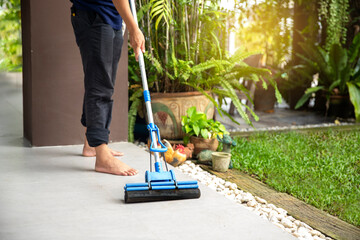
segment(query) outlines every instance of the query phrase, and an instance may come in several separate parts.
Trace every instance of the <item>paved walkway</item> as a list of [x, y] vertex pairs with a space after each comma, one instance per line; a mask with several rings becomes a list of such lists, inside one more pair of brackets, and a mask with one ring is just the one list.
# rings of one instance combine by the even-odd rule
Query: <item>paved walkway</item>
[[290, 110], [286, 103], [282, 103], [282, 104], [275, 106], [274, 112], [270, 113], [259, 111], [255, 112], [259, 117], [259, 121], [252, 120], [254, 128], [251, 127], [245, 123], [245, 122], [236, 111], [233, 117], [241, 124], [239, 125], [233, 123], [229, 118], [225, 117], [224, 118], [220, 117], [218, 113], [216, 113], [216, 119], [223, 123], [228, 130], [238, 130], [247, 129], [254, 130], [262, 128], [277, 127], [287, 127], [309, 125], [328, 123], [334, 123], [335, 117], [327, 117], [323, 114], [318, 112], [308, 110], [300, 111]]
[[[133, 177], [125, 177], [94, 173], [94, 158], [85, 158], [79, 155], [83, 146], [50, 147], [30, 148], [22, 138], [22, 111], [21, 88], [0, 80], [0, 221], [0, 239], [7, 240], [24, 239], [28, 240], [85, 239], [144, 239], [148, 240], [173, 239], [277, 239], [294, 239], [293, 236], [253, 213], [241, 205], [227, 199], [204, 185], [200, 185], [202, 195], [200, 199], [176, 201], [130, 204], [124, 204], [123, 187], [127, 183], [144, 181], [144, 174], [148, 166], [148, 153], [134, 145], [129, 143], [121, 143], [111, 144], [112, 148], [124, 151], [125, 155], [122, 160], [140, 170], [140, 174]], [[190, 179], [179, 171], [175, 170], [178, 179], [183, 180]]]

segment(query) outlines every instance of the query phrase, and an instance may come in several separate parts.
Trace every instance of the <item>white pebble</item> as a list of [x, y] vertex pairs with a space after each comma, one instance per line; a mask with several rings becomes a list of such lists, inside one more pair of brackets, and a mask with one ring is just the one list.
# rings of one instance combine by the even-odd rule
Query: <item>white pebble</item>
[[261, 198], [256, 196], [255, 198], [257, 202], [259, 202], [261, 204], [267, 204], [267, 201]]
[[237, 189], [237, 185], [234, 183], [232, 183], [229, 188], [232, 190], [233, 190]]
[[275, 223], [273, 224], [284, 230], [285, 228], [282, 224], [278, 223]]
[[280, 214], [276, 214], [276, 216], [278, 220], [279, 221], [283, 221], [281, 220], [285, 217], [284, 216]]
[[269, 218], [268, 218], [270, 222], [271, 222], [275, 223], [279, 221], [278, 220], [276, 216], [274, 215], [270, 215], [269, 213]]
[[307, 229], [304, 227], [299, 227], [298, 231], [297, 231], [300, 236], [304, 237], [308, 235], [310, 235], [311, 237], [311, 235], [308, 230], [309, 229]]
[[294, 217], [290, 216], [288, 216], [287, 219], [288, 219], [292, 222], [294, 222], [296, 219]]
[[295, 220], [294, 223], [295, 225], [299, 227], [301, 223], [299, 220]]
[[282, 224], [287, 228], [291, 228], [295, 225], [289, 220], [290, 219], [284, 218], [281, 220], [281, 224]]
[[301, 222], [300, 225], [301, 226], [309, 230], [313, 230], [314, 229], [310, 227], [310, 226], [303, 222]]
[[316, 230], [311, 230], [310, 233], [311, 235], [320, 237], [321, 234], [322, 233]]
[[247, 202], [247, 206], [251, 207], [255, 207], [256, 205], [256, 201], [252, 200], [251, 200]]
[[245, 193], [243, 196], [243, 202], [248, 202], [254, 199], [253, 195], [249, 193]]
[[298, 238], [302, 237], [296, 232], [295, 232], [291, 234], [294, 234], [292, 235]]
[[274, 210], [276, 209], [276, 206], [272, 204], [268, 204], [267, 206]]
[[277, 208], [275, 209], [279, 214], [283, 215], [287, 215], [287, 211], [281, 208]]
[[272, 211], [270, 210], [272, 209], [264, 207], [263, 206], [262, 211], [268, 214]]

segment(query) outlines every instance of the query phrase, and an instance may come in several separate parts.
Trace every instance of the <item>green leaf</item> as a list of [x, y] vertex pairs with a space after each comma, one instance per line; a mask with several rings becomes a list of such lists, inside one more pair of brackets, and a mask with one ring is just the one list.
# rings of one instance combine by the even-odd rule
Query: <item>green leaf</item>
[[181, 125], [184, 126], [186, 122], [187, 118], [187, 116], [181, 116]]
[[318, 86], [316, 87], [308, 88], [305, 92], [305, 94], [311, 94], [317, 92], [319, 90], [324, 89], [324, 87], [322, 86]]
[[339, 80], [341, 76], [341, 73], [346, 66], [347, 66], [348, 58], [346, 49], [342, 48], [340, 44], [333, 44], [330, 50], [329, 57], [330, 66], [331, 66], [334, 71], [335, 76], [335, 80]]
[[184, 139], [183, 137], [184, 144], [188, 144], [190, 139], [190, 136], [184, 136]]
[[164, 16], [164, 13], [162, 13], [157, 19], [155, 24], [155, 28], [157, 31], [158, 27], [158, 26], [161, 20]]
[[277, 86], [277, 84], [275, 80], [271, 77], [268, 78], [270, 84], [274, 87], [275, 92], [275, 96], [277, 100], [278, 103], [282, 103], [282, 96]]
[[204, 139], [208, 139], [208, 133], [209, 133], [207, 129], [201, 129], [201, 135]]
[[194, 133], [195, 131], [196, 136], [198, 136], [200, 132], [200, 127], [198, 125], [194, 124], [193, 127]]
[[360, 34], [358, 33], [354, 38], [352, 43], [349, 48], [348, 52], [349, 58], [349, 62], [352, 63], [356, 60], [357, 56], [358, 58], [360, 54]]
[[308, 93], [310, 94], [305, 94], [300, 98], [295, 107], [295, 109], [297, 109], [304, 105], [307, 100], [311, 97], [312, 93]]
[[356, 85], [349, 82], [347, 84], [349, 90], [350, 100], [352, 103], [354, 107], [355, 111], [356, 122], [360, 122], [360, 87], [359, 87]]
[[324, 89], [324, 86], [319, 86], [315, 87], [309, 88], [305, 91], [305, 94], [300, 98], [295, 107], [295, 109], [297, 109], [301, 107], [311, 96], [314, 93], [322, 89]]
[[189, 133], [193, 130], [189, 125], [185, 125], [184, 127], [185, 129], [185, 133]]
[[189, 118], [191, 118], [195, 115], [193, 114], [196, 114], [196, 108], [197, 107], [193, 106], [189, 108], [188, 107], [187, 114]]
[[228, 95], [231, 99], [233, 101], [234, 105], [242, 118], [244, 119], [246, 123], [252, 126], [252, 123], [248, 116], [243, 109], [243, 105], [237, 96], [234, 89], [233, 88], [228, 82], [222, 79], [220, 79], [220, 84], [224, 89], [228, 91]]

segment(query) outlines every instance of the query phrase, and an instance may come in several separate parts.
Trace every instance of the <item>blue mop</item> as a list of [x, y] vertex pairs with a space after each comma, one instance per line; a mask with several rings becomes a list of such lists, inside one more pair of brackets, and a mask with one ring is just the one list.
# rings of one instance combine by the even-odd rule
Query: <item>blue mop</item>
[[[125, 192], [125, 202], [127, 203], [144, 202], [169, 200], [188, 199], [199, 198], [201, 194], [198, 185], [197, 181], [177, 181], [173, 170], [169, 171], [164, 154], [167, 150], [167, 147], [162, 144], [158, 127], [154, 123], [151, 105], [150, 93], [148, 87], [143, 55], [140, 51], [139, 58], [139, 64], [141, 72], [142, 82], [144, 91], [143, 92], [149, 123], [147, 127], [151, 139], [150, 150], [150, 171], [146, 171], [145, 176], [145, 183], [132, 183], [126, 184], [124, 188]], [[130, 4], [133, 16], [137, 24], [137, 15], [134, 0], [130, 0]], [[163, 170], [161, 159], [165, 163], [166, 171]], [[152, 168], [152, 158], [154, 158], [154, 172]], [[161, 147], [158, 147], [158, 141]]]

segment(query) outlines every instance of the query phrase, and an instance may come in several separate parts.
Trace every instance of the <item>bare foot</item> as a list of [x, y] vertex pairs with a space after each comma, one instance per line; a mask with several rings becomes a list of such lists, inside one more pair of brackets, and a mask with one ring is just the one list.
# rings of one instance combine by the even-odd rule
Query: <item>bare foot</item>
[[[87, 140], [85, 137], [85, 142], [83, 148], [82, 155], [86, 157], [94, 157], [96, 156], [96, 152], [94, 147], [90, 147], [90, 145], [89, 145]], [[112, 155], [115, 156], [123, 156], [124, 154], [124, 153], [113, 150], [109, 148]]]
[[111, 149], [105, 144], [103, 144], [95, 148], [96, 152], [96, 158], [95, 171], [99, 172], [125, 176], [132, 176], [137, 174], [138, 172], [137, 170], [132, 168], [113, 156], [112, 152], [111, 154]]

